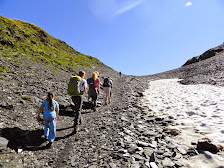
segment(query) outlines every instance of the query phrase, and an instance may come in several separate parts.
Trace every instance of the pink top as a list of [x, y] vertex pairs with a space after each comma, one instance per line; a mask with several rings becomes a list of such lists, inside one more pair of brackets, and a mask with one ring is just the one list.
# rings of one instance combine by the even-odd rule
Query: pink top
[[100, 81], [98, 77], [94, 82], [94, 87], [98, 89], [96, 90], [99, 90]]

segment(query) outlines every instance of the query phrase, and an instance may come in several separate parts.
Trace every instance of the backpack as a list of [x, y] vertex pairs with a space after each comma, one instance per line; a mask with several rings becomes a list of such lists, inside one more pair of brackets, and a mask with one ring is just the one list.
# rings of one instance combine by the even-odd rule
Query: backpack
[[80, 95], [80, 86], [81, 80], [82, 80], [80, 76], [71, 76], [70, 79], [68, 86], [68, 90], [67, 90], [69, 95], [73, 96]]
[[93, 78], [88, 78], [87, 81], [87, 85], [88, 83], [89, 87], [94, 87], [94, 82]]
[[110, 83], [109, 78], [104, 78], [103, 87], [110, 87]]

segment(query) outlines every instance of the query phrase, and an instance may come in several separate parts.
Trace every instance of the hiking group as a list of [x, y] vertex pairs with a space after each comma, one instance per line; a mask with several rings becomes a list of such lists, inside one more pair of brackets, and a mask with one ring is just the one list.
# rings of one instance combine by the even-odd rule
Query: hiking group
[[[100, 92], [100, 86], [102, 86], [105, 93], [105, 97], [104, 101], [105, 105], [112, 102], [111, 101], [111, 89], [113, 84], [111, 79], [107, 78], [109, 77], [104, 78], [103, 84], [100, 83], [99, 74], [97, 71], [92, 73], [92, 76], [86, 80], [84, 79], [85, 75], [85, 72], [81, 70], [78, 75], [72, 76], [70, 78], [68, 86], [68, 93], [71, 97], [72, 101], [74, 105], [74, 129], [73, 134], [77, 133], [79, 131], [81, 123], [82, 123], [81, 111], [83, 102], [83, 96], [87, 90], [88, 87], [88, 101], [91, 106], [91, 108], [95, 113], [96, 109], [96, 101]], [[55, 96], [56, 95], [52, 92], [48, 92], [46, 100], [43, 102], [38, 111], [37, 118], [38, 122], [40, 119], [40, 114], [43, 110], [44, 108], [43, 118], [45, 123], [44, 126], [44, 136], [49, 142], [46, 146], [51, 146], [56, 136], [56, 124], [59, 114], [59, 106], [58, 102], [54, 100]]]

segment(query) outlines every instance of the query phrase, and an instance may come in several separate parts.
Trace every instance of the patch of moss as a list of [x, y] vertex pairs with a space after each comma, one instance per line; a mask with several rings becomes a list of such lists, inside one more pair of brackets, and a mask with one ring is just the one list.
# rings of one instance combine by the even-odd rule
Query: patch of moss
[[31, 100], [33, 98], [29, 96], [24, 96], [26, 95], [20, 97], [24, 100]]
[[13, 59], [12, 55], [6, 54], [2, 56], [4, 57], [8, 60], [13, 60]]
[[0, 66], [0, 73], [3, 72], [5, 72], [7, 70], [7, 66]]
[[31, 100], [33, 98], [30, 96], [24, 95], [20, 92], [18, 92], [17, 95], [19, 96], [24, 100]]
[[19, 92], [16, 94], [21, 97], [23, 95], [21, 94], [23, 93]]

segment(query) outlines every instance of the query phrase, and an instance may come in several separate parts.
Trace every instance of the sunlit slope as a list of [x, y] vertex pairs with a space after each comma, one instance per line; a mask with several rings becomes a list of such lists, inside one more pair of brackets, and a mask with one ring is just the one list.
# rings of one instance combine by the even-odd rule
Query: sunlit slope
[[6, 18], [0, 15], [0, 58], [3, 59], [13, 60], [15, 61], [19, 58], [24, 57], [28, 57], [37, 62], [44, 64], [47, 66], [58, 69], [63, 68], [71, 71], [83, 66], [91, 68], [92, 67], [104, 67], [109, 68], [97, 59], [93, 57], [83, 54], [77, 51], [68, 45], [63, 41], [59, 39], [55, 38], [50, 35], [45, 31], [37, 26], [33, 24], [19, 20]]

